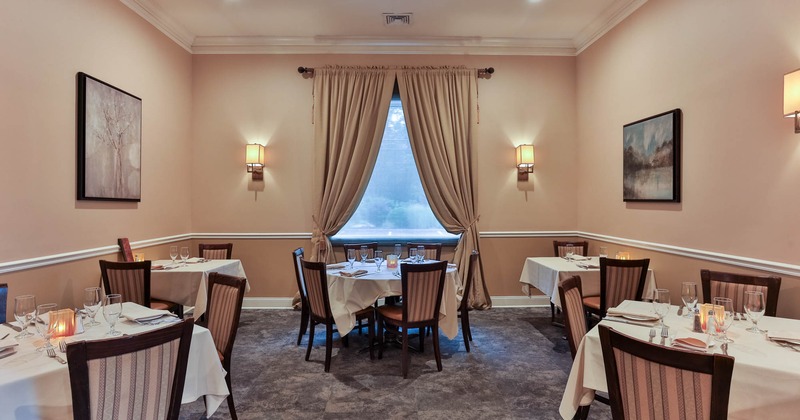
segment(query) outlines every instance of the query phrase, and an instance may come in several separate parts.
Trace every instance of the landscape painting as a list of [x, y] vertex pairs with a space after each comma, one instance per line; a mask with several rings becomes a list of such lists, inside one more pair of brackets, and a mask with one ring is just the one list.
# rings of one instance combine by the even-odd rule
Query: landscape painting
[[623, 127], [623, 201], [680, 202], [680, 159], [681, 109], [676, 109], [628, 124]]
[[84, 73], [78, 73], [78, 117], [77, 125], [78, 147], [78, 177], [77, 188], [79, 200], [98, 200], [141, 201], [141, 153], [142, 107], [141, 99]]

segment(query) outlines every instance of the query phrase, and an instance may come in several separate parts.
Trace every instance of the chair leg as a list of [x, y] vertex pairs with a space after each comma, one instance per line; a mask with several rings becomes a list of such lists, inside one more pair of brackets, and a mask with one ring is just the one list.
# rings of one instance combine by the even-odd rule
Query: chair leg
[[424, 344], [425, 332], [427, 331], [427, 327], [421, 327], [419, 330], [419, 349], [420, 353], [424, 353]]
[[438, 325], [433, 327], [435, 331], [433, 335], [433, 341], [434, 353], [437, 365], [438, 371], [442, 371], [442, 363], [439, 345], [439, 336]]
[[374, 327], [375, 323], [374, 320], [374, 316], [370, 316], [368, 319], [369, 324], [368, 327], [369, 328], [368, 333], [369, 345], [370, 359], [374, 361], [374, 349], [373, 351], [374, 343]]
[[470, 339], [469, 324], [468, 317], [465, 310], [461, 317], [461, 324], [462, 334], [465, 346], [466, 352], [470, 352], [470, 347], [469, 343]]
[[305, 360], [309, 361], [311, 351], [313, 344], [314, 337], [315, 331], [315, 326], [316, 322], [314, 320], [310, 320], [309, 325], [309, 332], [308, 345]]
[[309, 320], [309, 315], [307, 305], [302, 305], [301, 312], [301, 323], [297, 341], [298, 347], [301, 343], [302, 337], [306, 332]]
[[555, 307], [554, 303], [550, 302], [551, 314], [551, 323], [555, 322]]
[[468, 335], [469, 341], [473, 341], [473, 338], [471, 332], [471, 327], [469, 319], [469, 311], [465, 311], [463, 318], [466, 319], [466, 329], [468, 333]]
[[586, 405], [588, 406], [580, 406], [577, 411], [573, 418], [573, 420], [587, 420], [590, 407], [590, 406]]
[[406, 379], [408, 375], [409, 365], [410, 360], [408, 348], [408, 332], [406, 328], [403, 328], [402, 335], [402, 344], [401, 367], [401, 371], [404, 379]]
[[232, 420], [238, 420], [237, 414], [236, 414], [233, 396], [231, 382], [230, 373], [229, 371], [225, 378], [229, 391], [229, 395], [227, 398], [227, 402], [231, 416]]
[[332, 352], [333, 330], [333, 324], [326, 324], [326, 344], [325, 367], [325, 373], [330, 371], [331, 358]]
[[384, 330], [383, 321], [380, 313], [376, 313], [377, 338], [378, 344], [378, 359], [382, 359], [383, 352], [384, 346]]

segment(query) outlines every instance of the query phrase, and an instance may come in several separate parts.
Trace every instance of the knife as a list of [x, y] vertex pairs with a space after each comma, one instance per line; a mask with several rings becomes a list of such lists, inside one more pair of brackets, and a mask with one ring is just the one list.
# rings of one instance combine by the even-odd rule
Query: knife
[[2, 324], [12, 329], [17, 332], [21, 332], [22, 330], [22, 329], [11, 324], [7, 322]]
[[649, 327], [653, 327], [656, 325], [655, 324], [639, 322], [635, 321], [629, 320], [622, 318], [606, 316], [603, 320], [608, 321], [617, 322], [634, 325]]

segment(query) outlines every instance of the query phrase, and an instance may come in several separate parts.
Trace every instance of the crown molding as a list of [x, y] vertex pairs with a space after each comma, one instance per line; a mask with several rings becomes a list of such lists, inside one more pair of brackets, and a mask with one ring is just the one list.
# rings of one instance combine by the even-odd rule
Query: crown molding
[[574, 41], [574, 45], [577, 55], [587, 48], [626, 18], [644, 4], [648, 0], [619, 0], [611, 7], [609, 7], [605, 13], [597, 18], [575, 37]]
[[163, 12], [163, 10], [148, 0], [119, 0], [124, 4], [188, 52], [192, 53], [192, 46], [195, 36]]

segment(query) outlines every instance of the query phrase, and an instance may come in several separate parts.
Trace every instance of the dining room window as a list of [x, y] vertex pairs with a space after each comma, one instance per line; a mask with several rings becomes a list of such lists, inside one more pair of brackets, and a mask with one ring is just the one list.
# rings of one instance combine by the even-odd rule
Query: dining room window
[[330, 238], [335, 243], [367, 240], [385, 243], [412, 241], [431, 241], [456, 244], [460, 235], [448, 233], [434, 215], [426, 198], [415, 162], [407, 132], [403, 109], [399, 96], [395, 95], [392, 99], [382, 140], [374, 169], [363, 197], [352, 217], [338, 233]]

